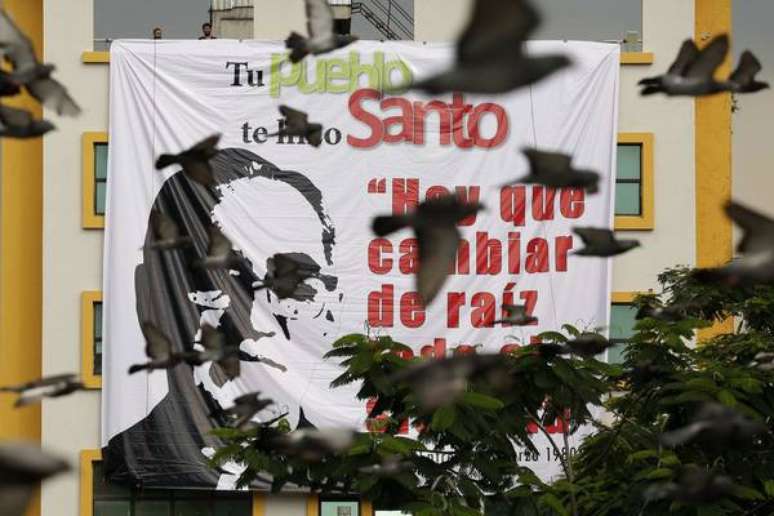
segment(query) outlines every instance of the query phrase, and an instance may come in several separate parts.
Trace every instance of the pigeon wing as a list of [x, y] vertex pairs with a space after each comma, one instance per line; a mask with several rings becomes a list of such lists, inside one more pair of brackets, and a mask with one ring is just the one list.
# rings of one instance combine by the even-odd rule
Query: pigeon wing
[[762, 70], [762, 66], [760, 62], [749, 50], [745, 50], [741, 56], [740, 61], [736, 69], [732, 74], [729, 79], [730, 82], [741, 84], [748, 84], [753, 82], [757, 74]]
[[695, 62], [699, 55], [699, 50], [695, 43], [692, 39], [686, 39], [683, 43], [676, 59], [669, 69], [667, 74], [681, 76], [685, 74], [690, 66]]
[[553, 175], [570, 172], [571, 168], [572, 156], [560, 153], [540, 151], [536, 149], [524, 149], [524, 153], [529, 161], [532, 174], [537, 176], [550, 174]]
[[727, 35], [723, 34], [713, 39], [705, 48], [700, 51], [698, 56], [693, 63], [689, 66], [684, 75], [690, 78], [713, 78], [715, 72], [725, 59], [729, 49], [729, 40]]
[[736, 202], [730, 202], [726, 207], [726, 213], [734, 222], [744, 230], [744, 235], [737, 248], [740, 253], [756, 252], [771, 249], [774, 244], [774, 220], [771, 219], [759, 213]]
[[234, 379], [240, 376], [241, 366], [238, 354], [234, 353], [230, 353], [222, 359], [217, 362], [217, 363], [229, 379]]
[[201, 338], [201, 343], [204, 348], [209, 351], [218, 351], [224, 348], [225, 339], [223, 334], [215, 328], [208, 324], [204, 324], [201, 329], [202, 333]]
[[426, 307], [430, 304], [436, 296], [446, 280], [450, 267], [455, 259], [460, 239], [460, 234], [455, 225], [444, 224], [417, 229], [417, 235], [419, 244], [419, 269], [416, 280], [417, 284], [417, 289]]
[[31, 113], [25, 110], [11, 107], [4, 105], [0, 105], [0, 119], [4, 126], [13, 127], [25, 127], [31, 124], [33, 120], [33, 117]]
[[48, 77], [34, 80], [27, 84], [26, 86], [31, 95], [45, 106], [55, 111], [58, 115], [73, 116], [80, 114], [81, 110], [78, 105], [69, 94], [66, 88], [60, 83], [54, 79]]
[[0, 49], [12, 64], [15, 70], [29, 69], [35, 66], [37, 62], [33, 45], [31, 40], [27, 37], [4, 11], [0, 11]]
[[305, 4], [307, 20], [307, 28], [310, 39], [315, 40], [327, 40], [333, 38], [334, 22], [334, 12], [327, 0], [305, 0]]
[[231, 252], [233, 247], [231, 242], [216, 225], [211, 225], [209, 229], [209, 234], [210, 240], [208, 250], [208, 256], [224, 256]]
[[169, 358], [172, 354], [172, 344], [166, 335], [157, 327], [151, 323], [147, 322], [142, 324], [142, 330], [146, 340], [146, 355], [153, 360], [164, 360]]
[[615, 238], [612, 231], [604, 229], [586, 227], [584, 228], [574, 228], [573, 231], [580, 236], [584, 244], [588, 246], [606, 246], [615, 242]]
[[506, 312], [509, 319], [523, 318], [527, 316], [526, 307], [522, 305], [514, 305], [506, 304], [502, 307]]
[[217, 153], [217, 147], [222, 135], [218, 133], [210, 136], [199, 142], [190, 149], [189, 149], [188, 153], [200, 160], [208, 160], [214, 157]]
[[495, 55], [517, 58], [520, 53], [521, 45], [540, 24], [540, 17], [538, 13], [527, 0], [476, 0], [469, 23], [460, 38], [457, 45], [457, 60], [462, 63], [474, 64], [481, 59], [491, 59]]
[[158, 210], [155, 209], [151, 211], [150, 222], [157, 240], [172, 240], [178, 238], [180, 235], [180, 231], [178, 226], [171, 217], [168, 216]]
[[296, 110], [282, 104], [279, 109], [282, 115], [286, 120], [286, 131], [293, 134], [305, 134], [308, 123], [308, 115], [304, 112]]
[[665, 446], [674, 447], [682, 444], [694, 439], [710, 425], [706, 422], [700, 421], [688, 425], [684, 427], [662, 434], [661, 441]]

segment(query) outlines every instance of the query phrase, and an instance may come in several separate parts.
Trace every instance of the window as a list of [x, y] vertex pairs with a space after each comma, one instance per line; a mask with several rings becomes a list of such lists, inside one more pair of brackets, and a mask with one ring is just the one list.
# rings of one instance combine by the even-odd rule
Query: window
[[253, 508], [261, 504], [254, 504], [252, 495], [248, 492], [187, 491], [181, 490], [137, 490], [111, 484], [104, 481], [100, 454], [98, 450], [81, 452], [81, 492], [82, 516], [254, 516]]
[[103, 228], [106, 203], [107, 170], [108, 154], [108, 140], [107, 133], [101, 132], [86, 132], [82, 137], [83, 183], [82, 210], [82, 226], [87, 229], [96, 229]]
[[623, 362], [624, 358], [624, 353], [628, 339], [635, 333], [634, 329], [636, 322], [637, 309], [631, 304], [638, 293], [614, 293], [612, 297], [612, 302], [609, 329], [609, 339], [614, 346], [607, 350], [607, 362], [613, 364], [619, 364]]
[[102, 340], [102, 293], [98, 291], [82, 292], [81, 299], [82, 379], [87, 388], [97, 389], [101, 388], [103, 338]]
[[621, 133], [618, 139], [615, 202], [615, 230], [652, 230], [654, 226], [653, 199], [653, 135], [649, 133]]
[[342, 500], [320, 499], [320, 516], [360, 516], [360, 503], [356, 500]]

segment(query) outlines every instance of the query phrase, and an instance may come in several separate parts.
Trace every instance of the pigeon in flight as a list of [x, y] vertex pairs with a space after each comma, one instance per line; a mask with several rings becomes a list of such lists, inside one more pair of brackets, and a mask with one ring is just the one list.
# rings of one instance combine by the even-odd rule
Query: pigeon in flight
[[0, 97], [10, 96], [14, 96], [20, 93], [21, 89], [20, 85], [17, 79], [12, 75], [14, 74], [1, 70], [0, 71]]
[[565, 351], [561, 354], [571, 353], [586, 358], [591, 358], [600, 354], [609, 348], [613, 346], [606, 338], [601, 335], [594, 333], [584, 333], [576, 338], [565, 343]]
[[373, 222], [373, 231], [378, 236], [383, 237], [406, 227], [412, 227], [417, 235], [419, 256], [419, 270], [416, 277], [417, 289], [426, 307], [432, 302], [445, 282], [451, 265], [455, 260], [461, 236], [456, 224], [460, 221], [475, 214], [484, 207], [478, 203], [463, 203], [454, 195], [426, 200], [418, 206], [415, 212], [403, 215], [376, 217]]
[[4, 11], [0, 11], [0, 51], [12, 65], [13, 72], [4, 76], [7, 82], [14, 83], [18, 86], [24, 85], [30, 94], [45, 106], [57, 112], [58, 115], [75, 116], [81, 112], [80, 108], [71, 97], [64, 86], [50, 77], [55, 67], [51, 65], [41, 63], [37, 60], [32, 42], [18, 27]]
[[217, 155], [218, 151], [217, 146], [221, 138], [221, 134], [215, 134], [203, 140], [192, 147], [176, 155], [170, 154], [162, 154], [158, 159], [156, 163], [156, 169], [161, 170], [174, 164], [180, 165], [185, 175], [190, 179], [208, 187], [214, 186], [215, 182], [212, 168], [209, 161]]
[[0, 137], [25, 138], [32, 138], [41, 136], [56, 128], [53, 124], [46, 120], [42, 119], [35, 119], [31, 113], [25, 110], [15, 108], [4, 105], [0, 105]]
[[188, 356], [184, 353], [173, 352], [171, 341], [160, 329], [150, 322], [144, 322], [142, 325], [142, 331], [146, 341], [146, 354], [151, 360], [145, 364], [133, 365], [129, 368], [129, 374], [133, 374], [140, 371], [145, 370], [149, 371], [161, 369], [168, 369], [176, 366], [185, 361]]
[[241, 430], [245, 430], [249, 427], [253, 417], [261, 411], [275, 403], [270, 399], [265, 399], [260, 397], [260, 392], [253, 392], [237, 397], [234, 401], [234, 406], [224, 410], [221, 412], [234, 419], [230, 426]]
[[208, 228], [209, 238], [209, 243], [206, 256], [195, 262], [195, 266], [210, 270], [219, 269], [229, 269], [236, 265], [239, 261], [239, 259], [234, 252], [231, 241], [227, 238], [217, 226], [213, 224]]
[[192, 365], [201, 365], [207, 362], [215, 362], [223, 371], [230, 380], [239, 377], [241, 371], [239, 353], [239, 348], [236, 346], [230, 346], [226, 344], [226, 339], [224, 334], [212, 326], [205, 323], [201, 328], [201, 336], [200, 343], [205, 350], [201, 352], [196, 352], [186, 353], [186, 361]]
[[765, 371], [774, 371], [774, 353], [766, 352], [762, 352], [757, 354], [754, 358], [753, 366], [760, 370]]
[[590, 227], [577, 227], [572, 230], [580, 236], [586, 247], [573, 253], [582, 256], [611, 257], [625, 253], [641, 245], [638, 240], [617, 240], [613, 231], [607, 229], [603, 229]]
[[499, 324], [517, 326], [524, 326], [531, 325], [538, 322], [537, 318], [527, 314], [526, 306], [522, 305], [518, 305], [504, 304], [502, 308], [506, 311], [507, 317], [501, 320], [495, 321], [494, 324]]
[[597, 193], [600, 176], [596, 172], [585, 170], [577, 170], [572, 167], [572, 157], [566, 154], [542, 151], [528, 148], [523, 150], [530, 164], [530, 174], [507, 184], [517, 183], [528, 184], [540, 184], [554, 188], [583, 188], [589, 193]]
[[19, 394], [19, 397], [15, 403], [14, 407], [22, 407], [38, 403], [45, 398], [55, 398], [68, 395], [72, 393], [85, 388], [83, 384], [77, 380], [76, 375], [70, 374], [63, 374], [48, 377], [18, 385], [12, 386], [0, 387], [0, 392], [10, 392]]
[[21, 516], [25, 514], [29, 502], [43, 480], [69, 470], [70, 468], [67, 462], [46, 452], [35, 446], [20, 442], [6, 442], [0, 446], [0, 516]]
[[702, 406], [691, 423], [684, 427], [662, 434], [661, 441], [665, 446], [676, 447], [694, 441], [708, 445], [716, 449], [724, 449], [730, 447], [739, 448], [750, 444], [754, 436], [767, 432], [767, 426], [761, 422], [752, 420], [723, 405], [716, 403], [707, 403]]
[[736, 250], [744, 255], [734, 260], [726, 266], [713, 269], [701, 269], [695, 272], [695, 277], [700, 281], [714, 283], [722, 283], [732, 286], [774, 282], [774, 220], [736, 202], [730, 202], [726, 207], [726, 213], [743, 231], [743, 237]]
[[279, 109], [284, 119], [279, 132], [268, 135], [270, 137], [278, 136], [283, 137], [302, 137], [310, 144], [315, 147], [319, 147], [322, 143], [323, 135], [323, 125], [316, 123], [310, 123], [308, 119], [308, 114], [302, 111], [296, 110], [282, 104]]
[[290, 59], [291, 63], [298, 63], [310, 54], [317, 55], [327, 53], [348, 46], [359, 39], [355, 36], [337, 34], [334, 29], [334, 12], [327, 0], [305, 0], [307, 23], [308, 39], [293, 31], [286, 40], [286, 47], [291, 50]]
[[374, 475], [380, 477], [386, 477], [395, 476], [413, 469], [413, 464], [410, 462], [401, 460], [400, 456], [390, 456], [383, 459], [381, 463], [359, 468], [360, 472], [367, 475]]
[[267, 259], [267, 272], [263, 280], [257, 281], [253, 285], [256, 291], [266, 288], [270, 289], [280, 300], [291, 298], [301, 302], [313, 300], [317, 292], [315, 288], [305, 283], [306, 280], [313, 278], [320, 278], [321, 267], [309, 257], [302, 253], [278, 253]]
[[724, 90], [725, 86], [714, 78], [715, 73], [725, 59], [729, 49], [729, 40], [727, 35], [723, 34], [714, 38], [704, 49], [699, 50], [693, 40], [686, 40], [683, 44], [676, 60], [671, 66], [666, 74], [641, 80], [638, 84], [643, 87], [640, 94], [647, 95], [662, 93], [671, 96], [700, 96], [713, 94]]
[[686, 305], [679, 305], [663, 306], [655, 301], [643, 305], [639, 308], [635, 317], [637, 321], [648, 318], [665, 322], [679, 322], [686, 319]]
[[150, 223], [153, 233], [154, 239], [149, 248], [153, 250], [165, 251], [179, 249], [192, 246], [193, 242], [192, 237], [182, 235], [179, 226], [172, 218], [158, 210], [153, 209], [150, 215]]
[[434, 94], [457, 92], [480, 94], [500, 94], [533, 84], [571, 64], [567, 56], [561, 55], [531, 56], [524, 53], [524, 43], [540, 24], [540, 16], [528, 0], [476, 0], [469, 24], [457, 42], [456, 53], [456, 65], [451, 69], [410, 86]]
[[751, 51], [747, 50], [741, 55], [738, 66], [731, 75], [726, 83], [727, 89], [735, 93], [754, 93], [770, 87], [770, 85], [766, 82], [759, 81], [755, 78], [762, 69], [762, 65]]
[[304, 429], [292, 431], [272, 439], [272, 445], [282, 453], [297, 457], [306, 462], [312, 463], [319, 462], [328, 456], [335, 455], [345, 452], [352, 446], [355, 436], [354, 431], [342, 429]]
[[734, 483], [727, 477], [695, 467], [691, 467], [683, 470], [677, 482], [669, 482], [652, 485], [646, 489], [644, 495], [647, 500], [657, 500], [666, 499], [689, 504], [706, 504], [715, 502], [734, 493]]

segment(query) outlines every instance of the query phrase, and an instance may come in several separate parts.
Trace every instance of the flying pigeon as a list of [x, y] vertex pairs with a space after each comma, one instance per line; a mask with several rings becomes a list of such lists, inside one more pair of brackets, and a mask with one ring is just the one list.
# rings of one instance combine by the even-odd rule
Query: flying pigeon
[[312, 463], [321, 461], [328, 456], [340, 454], [348, 450], [353, 444], [355, 436], [354, 431], [343, 429], [304, 429], [292, 431], [272, 439], [273, 446], [282, 453], [297, 457], [306, 462]]
[[665, 322], [679, 322], [686, 319], [685, 305], [661, 306], [654, 304], [646, 304], [639, 308], [635, 317], [637, 321], [648, 318]]
[[192, 237], [182, 235], [179, 226], [172, 218], [158, 210], [153, 209], [150, 215], [150, 223], [153, 233], [154, 239], [149, 248], [155, 250], [163, 251], [179, 249], [192, 246], [193, 242]]
[[30, 112], [0, 104], [0, 137], [25, 138], [32, 138], [41, 136], [54, 129], [54, 125], [48, 121], [43, 119], [35, 119]]
[[695, 278], [702, 282], [721, 283], [733, 286], [740, 285], [749, 285], [774, 282], [774, 220], [763, 215], [736, 202], [730, 202], [726, 207], [726, 213], [743, 231], [743, 237], [736, 250], [744, 255], [723, 267], [711, 269], [701, 269], [695, 272]]
[[317, 428], [305, 415], [303, 407], [299, 407], [299, 417], [298, 422], [296, 426], [296, 430], [309, 429], [315, 429]]
[[639, 242], [635, 240], [617, 240], [613, 231], [607, 229], [603, 229], [588, 227], [577, 227], [572, 230], [580, 236], [586, 247], [573, 253], [582, 256], [610, 257], [622, 254], [631, 250], [639, 246]]
[[19, 397], [15, 403], [14, 407], [22, 407], [41, 402], [45, 398], [55, 398], [67, 395], [85, 388], [83, 384], [76, 379], [76, 375], [70, 374], [63, 374], [48, 377], [18, 385], [12, 386], [0, 387], [0, 392], [11, 392], [19, 394]]
[[412, 470], [413, 466], [410, 462], [401, 460], [400, 456], [390, 456], [383, 459], [381, 463], [359, 468], [360, 472], [367, 475], [374, 475], [380, 477], [386, 477], [398, 475], [401, 473]]
[[187, 354], [174, 352], [173, 353], [171, 341], [160, 329], [150, 322], [145, 322], [141, 325], [143, 334], [146, 340], [146, 354], [151, 360], [145, 364], [133, 365], [129, 368], [129, 375], [143, 370], [152, 371], [152, 370], [173, 368], [183, 362], [187, 358]]
[[565, 343], [565, 351], [586, 358], [591, 358], [602, 353], [613, 345], [604, 336], [594, 333], [584, 333], [576, 338]]
[[642, 95], [651, 95], [657, 93], [664, 93], [670, 96], [699, 96], [708, 95], [723, 91], [724, 85], [714, 78], [715, 73], [724, 60], [729, 50], [729, 40], [727, 35], [723, 34], [716, 37], [703, 49], [699, 50], [693, 40], [686, 40], [683, 44], [676, 60], [671, 66], [666, 74], [641, 80], [638, 84], [644, 88], [640, 91]]
[[223, 410], [223, 413], [233, 418], [232, 427], [243, 430], [247, 429], [253, 418], [257, 414], [274, 403], [273, 400], [260, 398], [260, 392], [254, 392], [237, 397], [234, 401], [234, 406], [230, 408]]
[[31, 95], [45, 106], [56, 111], [58, 115], [76, 116], [81, 112], [80, 108], [71, 97], [65, 87], [51, 77], [54, 67], [50, 65], [41, 63], [37, 60], [32, 42], [18, 27], [4, 11], [0, 11], [0, 51], [12, 65], [14, 71], [4, 77], [7, 81], [18, 86], [24, 85]]
[[715, 449], [732, 447], [736, 448], [743, 447], [750, 444], [753, 437], [767, 431], [767, 426], [760, 422], [752, 420], [723, 405], [715, 403], [707, 403], [702, 406], [691, 423], [684, 427], [662, 434], [661, 441], [665, 446], [674, 447], [695, 441], [714, 447]]
[[239, 348], [236, 346], [230, 346], [226, 344], [225, 335], [214, 327], [205, 323], [201, 328], [201, 336], [200, 343], [205, 350], [201, 352], [191, 352], [185, 354], [185, 358], [188, 363], [192, 365], [201, 365], [207, 362], [215, 362], [223, 371], [230, 380], [239, 377], [241, 371], [239, 353]]
[[376, 235], [382, 237], [406, 227], [412, 227], [417, 235], [419, 254], [419, 269], [416, 280], [418, 291], [426, 307], [432, 302], [445, 282], [449, 270], [455, 259], [461, 236], [456, 223], [484, 209], [482, 205], [475, 203], [463, 203], [455, 196], [446, 196], [428, 200], [420, 204], [415, 212], [403, 215], [376, 217], [373, 222], [373, 230]]
[[0, 516], [21, 516], [25, 513], [30, 500], [38, 488], [40, 482], [48, 478], [71, 469], [67, 462], [46, 452], [35, 446], [26, 443], [16, 442], [6, 442], [0, 445]]
[[507, 312], [507, 317], [501, 320], [495, 321], [494, 324], [498, 324], [520, 326], [527, 326], [538, 322], [537, 318], [527, 314], [526, 306], [518, 305], [504, 304], [502, 308]]
[[677, 482], [669, 482], [652, 485], [645, 490], [644, 495], [647, 500], [657, 500], [666, 499], [689, 504], [706, 504], [715, 502], [734, 493], [734, 485], [728, 477], [694, 467], [683, 469]]
[[307, 113], [282, 105], [279, 109], [284, 119], [283, 124], [279, 132], [267, 135], [271, 137], [277, 136], [284, 137], [302, 137], [314, 147], [318, 147], [322, 144], [323, 132], [323, 125], [309, 122]]
[[217, 146], [221, 138], [221, 134], [215, 134], [203, 140], [192, 147], [176, 155], [168, 154], [162, 154], [158, 159], [156, 163], [156, 169], [161, 170], [171, 165], [176, 164], [181, 166], [185, 175], [192, 180], [197, 182], [207, 187], [214, 186], [215, 182], [212, 168], [209, 161], [217, 155], [218, 151]]
[[528, 149], [523, 150], [530, 164], [530, 174], [512, 182], [527, 184], [535, 183], [554, 188], [561, 188], [565, 187], [585, 189], [589, 193], [598, 193], [599, 174], [592, 171], [573, 169], [572, 164], [572, 157], [566, 154]]
[[0, 97], [17, 95], [21, 92], [21, 88], [19, 83], [17, 79], [11, 73], [1, 70], [0, 71]]
[[540, 24], [540, 15], [527, 0], [476, 0], [469, 24], [457, 42], [455, 67], [410, 86], [434, 94], [457, 92], [483, 94], [495, 94], [504, 93], [533, 84], [571, 64], [567, 56], [561, 55], [530, 56], [524, 53], [524, 43]]
[[231, 242], [222, 232], [217, 226], [213, 224], [208, 228], [209, 236], [209, 242], [207, 254], [195, 263], [195, 266], [210, 270], [217, 269], [228, 269], [236, 265], [240, 260], [233, 251], [233, 247]]
[[756, 80], [757, 75], [762, 69], [762, 65], [752, 52], [746, 49], [741, 56], [738, 66], [726, 82], [727, 89], [735, 93], [754, 93], [770, 87], [768, 83]]
[[286, 40], [286, 47], [291, 50], [290, 59], [292, 63], [298, 63], [310, 54], [320, 55], [349, 45], [358, 40], [355, 36], [337, 34], [334, 30], [334, 12], [327, 0], [305, 0], [307, 23], [308, 39], [293, 31]]
[[765, 371], [774, 371], [774, 353], [766, 352], [762, 352], [757, 354], [754, 358], [753, 366], [760, 370]]
[[317, 292], [312, 286], [304, 283], [307, 279], [320, 277], [320, 266], [305, 254], [301, 253], [278, 253], [267, 259], [267, 272], [263, 280], [254, 283], [253, 286], [257, 291], [268, 287], [280, 300], [290, 298], [303, 302], [314, 299]]

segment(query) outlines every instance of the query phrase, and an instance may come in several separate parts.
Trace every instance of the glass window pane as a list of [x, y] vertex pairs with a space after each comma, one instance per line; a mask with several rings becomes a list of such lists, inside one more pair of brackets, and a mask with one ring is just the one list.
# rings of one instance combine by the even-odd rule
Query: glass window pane
[[93, 516], [131, 516], [131, 505], [129, 501], [94, 501], [93, 508]]
[[359, 516], [359, 503], [355, 501], [321, 501], [321, 512], [320, 516]]
[[641, 185], [638, 183], [616, 183], [615, 215], [641, 215]]
[[95, 186], [95, 213], [101, 215], [105, 215], [106, 195], [106, 186], [107, 186], [105, 182], [97, 182]]
[[617, 179], [641, 179], [641, 159], [642, 147], [638, 144], [620, 144], [617, 148]]
[[632, 305], [626, 304], [615, 304], [611, 306], [610, 338], [614, 340], [624, 340], [629, 338], [635, 333], [634, 328], [636, 321], [637, 308]]
[[94, 302], [94, 339], [101, 339], [102, 335], [102, 302], [96, 301], [98, 302]]
[[242, 500], [219, 500], [214, 503], [214, 507], [213, 516], [251, 516], [252, 512], [252, 504], [249, 498]]
[[607, 363], [612, 364], [622, 364], [624, 361], [624, 352], [626, 348], [626, 345], [622, 343], [608, 349], [607, 352]]
[[105, 180], [107, 177], [108, 144], [104, 143], [94, 143], [94, 155], [95, 159], [94, 163], [95, 171], [95, 178]]
[[137, 501], [135, 504], [135, 511], [133, 516], [170, 516], [171, 512], [170, 507], [170, 502], [164, 501]]

